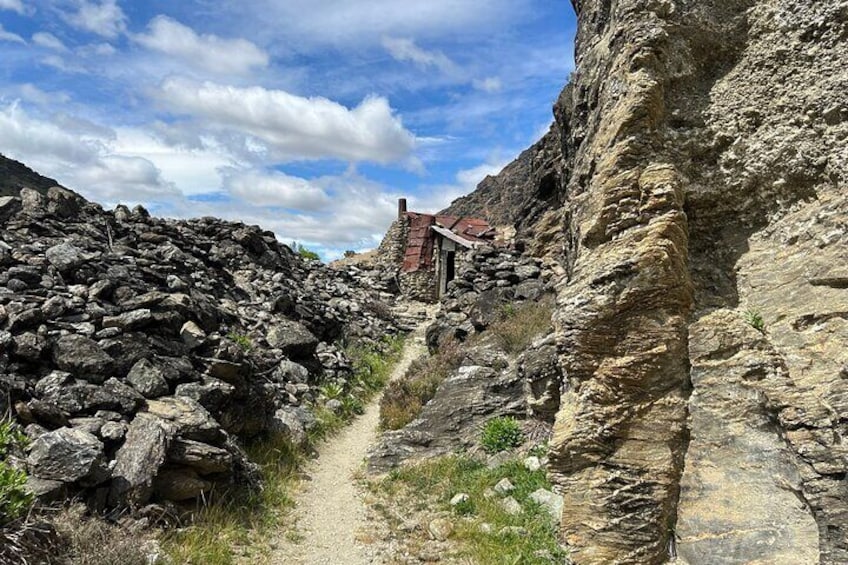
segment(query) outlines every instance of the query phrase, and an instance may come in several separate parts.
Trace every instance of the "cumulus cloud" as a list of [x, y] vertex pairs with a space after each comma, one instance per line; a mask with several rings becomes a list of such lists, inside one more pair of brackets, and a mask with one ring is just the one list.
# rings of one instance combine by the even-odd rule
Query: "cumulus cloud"
[[257, 152], [264, 150], [278, 159], [314, 159], [331, 158], [353, 161], [369, 161], [385, 163], [408, 158], [415, 145], [415, 138], [404, 126], [385, 98], [372, 96], [350, 109], [325, 98], [305, 98], [279, 90], [271, 90], [260, 87], [242, 88], [206, 82], [200, 83], [171, 77], [163, 83], [157, 95], [170, 110], [202, 120], [205, 126], [249, 137], [262, 145], [256, 147]]
[[227, 39], [207, 34], [199, 35], [192, 29], [166, 16], [159, 15], [148, 24], [148, 32], [134, 37], [135, 41], [149, 49], [163, 53], [210, 71], [241, 74], [246, 73], [255, 67], [266, 67], [269, 62], [269, 55], [253, 43], [244, 39]]
[[38, 171], [56, 178], [64, 184], [79, 191], [90, 198], [103, 202], [155, 200], [162, 197], [179, 195], [174, 185], [165, 181], [157, 168], [144, 158], [116, 154], [112, 148], [113, 140], [106, 136], [92, 135], [90, 126], [77, 130], [70, 128], [72, 122], [64, 121], [59, 126], [51, 120], [32, 117], [16, 103], [0, 109], [0, 129], [4, 134], [0, 139], [0, 152], [10, 157], [22, 160]]
[[14, 33], [5, 30], [0, 23], [0, 41], [4, 41], [17, 43], [26, 44], [26, 41], [20, 36]]
[[383, 46], [394, 59], [403, 62], [411, 62], [421, 67], [434, 67], [446, 74], [450, 75], [459, 73], [459, 67], [441, 51], [430, 51], [420, 48], [411, 38], [404, 38], [384, 37], [382, 43]]
[[223, 188], [232, 195], [253, 205], [292, 209], [304, 211], [316, 211], [330, 204], [331, 200], [328, 194], [320, 187], [305, 179], [288, 175], [278, 171], [266, 172], [255, 170], [240, 171], [230, 170], [225, 175], [223, 181]]
[[23, 3], [19, 0], [0, 0], [0, 10], [8, 10], [17, 12], [21, 14], [25, 14], [25, 9]]
[[115, 0], [105, 0], [101, 2], [85, 0], [76, 0], [76, 11], [63, 14], [65, 19], [70, 25], [76, 28], [109, 38], [115, 38], [126, 30], [127, 17]]
[[62, 41], [52, 34], [47, 32], [38, 32], [33, 35], [32, 38], [33, 43], [37, 45], [45, 48], [63, 52], [68, 50], [66, 46], [62, 42]]

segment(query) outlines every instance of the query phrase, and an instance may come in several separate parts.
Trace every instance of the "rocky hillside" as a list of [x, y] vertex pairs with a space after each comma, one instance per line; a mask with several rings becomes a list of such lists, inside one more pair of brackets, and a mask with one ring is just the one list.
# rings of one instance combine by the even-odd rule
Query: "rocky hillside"
[[388, 306], [392, 300], [378, 276], [353, 267], [339, 271], [303, 259], [260, 228], [208, 218], [180, 221], [152, 218], [143, 208], [106, 210], [58, 186], [42, 194], [32, 189], [21, 189], [19, 197], [0, 197], [0, 413], [10, 412], [24, 425], [31, 444], [25, 459], [14, 463], [29, 472], [29, 486], [43, 498], [81, 496], [93, 509], [189, 501], [218, 484], [255, 481], [254, 469], [237, 442], [271, 431], [301, 443], [315, 420], [309, 409], [318, 399], [318, 385], [329, 384], [345, 391], [352, 369], [341, 347], [343, 343], [372, 342], [398, 330]]
[[0, 155], [0, 197], [11, 196], [17, 196], [22, 188], [29, 188], [43, 194], [50, 188], [58, 185], [57, 181], [39, 174], [22, 163]]
[[552, 132], [499, 176], [485, 180], [476, 194], [455, 203], [450, 210], [481, 214], [502, 203], [531, 240], [530, 251], [556, 260], [560, 276], [555, 328], [563, 390], [551, 445], [551, 475], [566, 499], [561, 530], [576, 564], [661, 563], [673, 556], [690, 563], [848, 563], [845, 436], [848, 432], [848, 226], [848, 102], [848, 1], [810, 2], [803, 0], [574, 0], [579, 19], [575, 74], [555, 105]]

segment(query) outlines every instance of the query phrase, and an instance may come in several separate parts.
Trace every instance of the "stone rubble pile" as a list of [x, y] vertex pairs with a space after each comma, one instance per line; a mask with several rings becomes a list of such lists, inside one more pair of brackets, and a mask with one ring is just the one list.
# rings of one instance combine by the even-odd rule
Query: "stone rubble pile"
[[317, 400], [319, 383], [345, 384], [353, 370], [339, 343], [376, 342], [399, 329], [393, 321], [391, 281], [380, 280], [379, 272], [353, 268], [335, 269], [303, 259], [260, 228], [208, 218], [180, 221], [152, 218], [143, 208], [118, 206], [112, 213], [58, 186], [44, 194], [23, 188], [19, 197], [0, 197], [0, 413], [11, 412], [25, 427], [31, 443], [26, 463], [32, 489], [44, 498], [82, 495], [91, 507], [101, 508], [193, 499], [217, 483], [256, 481], [256, 471], [237, 442], [273, 431], [301, 442], [315, 421], [308, 407]]

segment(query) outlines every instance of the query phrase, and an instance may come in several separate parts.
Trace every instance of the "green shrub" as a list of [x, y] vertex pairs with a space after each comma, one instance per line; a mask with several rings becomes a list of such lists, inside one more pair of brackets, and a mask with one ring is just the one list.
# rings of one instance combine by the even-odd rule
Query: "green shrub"
[[481, 436], [481, 443], [485, 451], [489, 453], [496, 453], [504, 451], [520, 446], [523, 441], [524, 435], [522, 431], [521, 425], [516, 419], [509, 417], [500, 417], [488, 421], [484, 427]]
[[310, 250], [301, 244], [295, 241], [291, 246], [292, 250], [299, 254], [303, 259], [311, 261], [320, 260], [319, 254], [315, 252]]
[[765, 329], [765, 324], [764, 320], [761, 315], [757, 310], [749, 309], [744, 314], [745, 322], [752, 327], [762, 333], [764, 333]]
[[27, 477], [23, 471], [13, 468], [6, 460], [10, 452], [14, 450], [22, 450], [27, 442], [27, 438], [20, 430], [17, 425], [9, 420], [0, 421], [0, 525], [5, 524], [20, 517], [28, 511], [33, 501], [33, 495], [25, 488]]

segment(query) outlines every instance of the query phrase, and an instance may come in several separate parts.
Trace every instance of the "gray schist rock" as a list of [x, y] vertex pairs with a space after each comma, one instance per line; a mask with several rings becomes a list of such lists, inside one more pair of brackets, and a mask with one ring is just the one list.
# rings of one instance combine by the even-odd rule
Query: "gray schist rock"
[[27, 460], [28, 468], [31, 475], [40, 479], [72, 483], [76, 482], [88, 486], [93, 486], [108, 480], [109, 474], [105, 459], [104, 446], [94, 435], [80, 429], [73, 429], [65, 427], [51, 432], [44, 433], [33, 442]]
[[157, 416], [146, 413], [139, 413], [131, 423], [127, 432], [125, 442], [117, 452], [109, 501], [113, 504], [139, 506], [147, 502], [153, 492], [153, 482], [166, 458], [169, 447], [175, 436], [175, 427]]
[[136, 390], [146, 398], [155, 398], [167, 395], [169, 392], [169, 387], [162, 370], [146, 358], [138, 361], [132, 368], [127, 376], [127, 382], [133, 386]]
[[318, 342], [317, 338], [304, 326], [297, 322], [282, 322], [271, 328], [266, 336], [266, 340], [272, 347], [281, 349], [285, 355], [293, 359], [305, 359], [311, 357], [315, 352]]
[[101, 384], [109, 378], [113, 360], [95, 341], [79, 335], [71, 334], [60, 338], [57, 342], [53, 353], [53, 357], [57, 366], [61, 370], [71, 373], [80, 378], [96, 384]]
[[91, 256], [71, 243], [64, 242], [50, 248], [45, 252], [45, 256], [51, 265], [61, 272], [66, 273], [79, 267], [92, 258]]

